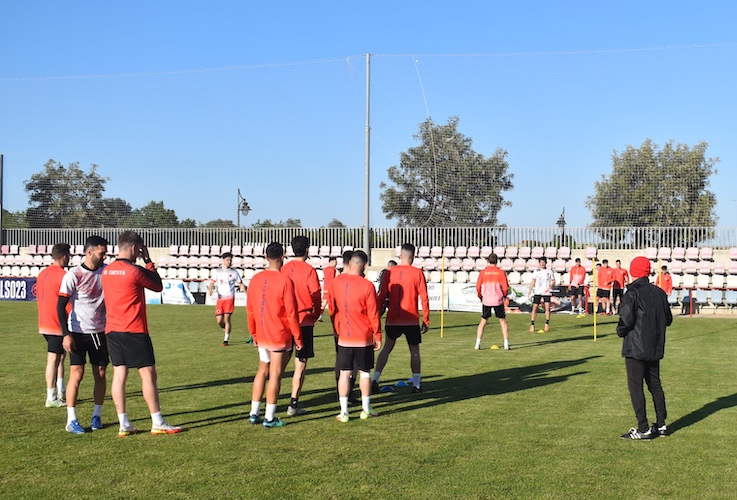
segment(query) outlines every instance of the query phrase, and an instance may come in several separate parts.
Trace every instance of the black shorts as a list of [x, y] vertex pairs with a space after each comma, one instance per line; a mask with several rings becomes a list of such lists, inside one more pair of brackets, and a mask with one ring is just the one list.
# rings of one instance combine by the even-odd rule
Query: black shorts
[[391, 338], [393, 341], [405, 334], [408, 345], [418, 345], [422, 343], [422, 338], [419, 325], [386, 325], [385, 328], [387, 337]]
[[136, 334], [124, 332], [111, 332], [107, 334], [108, 347], [113, 366], [126, 366], [129, 368], [141, 368], [155, 365], [155, 360], [153, 346], [149, 335], [145, 334]]
[[551, 295], [534, 295], [533, 300], [533, 304], [538, 306], [539, 302], [540, 304], [541, 298], [544, 303], [550, 303], [551, 301]]
[[617, 288], [613, 289], [613, 296], [611, 297], [615, 298], [619, 297], [621, 299], [623, 295], [623, 289], [621, 288]]
[[301, 332], [303, 347], [301, 350], [295, 348], [295, 357], [303, 361], [309, 358], [314, 358], [314, 326], [301, 326], [300, 328]]
[[578, 286], [572, 285], [571, 287], [570, 296], [575, 297], [583, 296], [585, 295], [585, 291], [583, 286]]
[[47, 342], [47, 352], [59, 355], [64, 354], [63, 341], [63, 336], [59, 335], [51, 335], [45, 334], [43, 335]]
[[496, 306], [490, 306], [482, 305], [482, 312], [481, 317], [484, 319], [488, 319], [492, 316], [492, 310], [498, 319], [505, 319], [505, 308], [503, 304]]
[[70, 365], [85, 365], [88, 356], [90, 364], [94, 366], [107, 366], [109, 362], [108, 352], [106, 339], [104, 333], [87, 334], [83, 334], [75, 332], [71, 332], [74, 341], [75, 349], [69, 354]]
[[354, 364], [359, 371], [368, 372], [374, 367], [374, 355], [373, 346], [365, 347], [345, 347], [338, 345], [337, 362], [337, 366], [340, 371], [352, 371], [354, 368]]
[[606, 289], [607, 290], [599, 288], [597, 291], [596, 296], [602, 298], [609, 298], [610, 294], [610, 290]]

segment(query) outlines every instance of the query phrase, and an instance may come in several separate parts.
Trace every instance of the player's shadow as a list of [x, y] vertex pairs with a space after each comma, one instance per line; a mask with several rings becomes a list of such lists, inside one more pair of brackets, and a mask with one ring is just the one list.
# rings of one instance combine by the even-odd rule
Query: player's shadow
[[[593, 335], [584, 335], [586, 336], [571, 337], [559, 338], [555, 338], [537, 341], [528, 342], [524, 343], [517, 343], [512, 346], [516, 350], [560, 343], [576, 341], [593, 341]], [[597, 336], [597, 340], [611, 335], [613, 334], [601, 334]]]
[[[423, 392], [419, 394], [412, 394], [407, 390], [397, 402], [402, 405], [392, 408], [394, 402], [380, 396], [372, 399], [382, 415], [392, 414], [488, 396], [516, 392], [564, 382], [572, 377], [589, 373], [585, 371], [579, 371], [556, 375], [555, 372], [584, 364], [593, 359], [601, 357], [597, 355], [578, 359], [558, 361], [449, 378], [441, 378], [435, 381], [428, 381], [423, 377]], [[411, 400], [413, 404], [406, 404]]]
[[688, 414], [681, 417], [677, 420], [668, 425], [668, 433], [672, 435], [679, 430], [690, 426], [704, 419], [721, 410], [737, 406], [737, 393], [731, 395], [719, 398], [706, 404], [700, 408]]

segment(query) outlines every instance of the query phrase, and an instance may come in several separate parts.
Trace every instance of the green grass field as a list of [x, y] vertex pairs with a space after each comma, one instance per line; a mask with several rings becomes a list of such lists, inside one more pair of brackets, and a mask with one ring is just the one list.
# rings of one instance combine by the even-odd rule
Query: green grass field
[[[246, 344], [245, 311], [237, 310], [231, 347], [223, 348], [211, 307], [149, 306], [149, 320], [157, 358], [162, 408], [167, 421], [186, 427], [185, 433], [171, 436], [139, 435], [117, 438], [117, 420], [109, 395], [103, 412], [104, 430], [77, 436], [64, 432], [66, 410], [44, 408], [45, 341], [36, 331], [34, 303], [0, 302], [0, 336], [4, 354], [0, 369], [3, 396], [0, 400], [0, 498], [96, 497], [135, 498], [735, 498], [737, 396], [735, 319], [710, 317], [676, 318], [670, 329], [662, 369], [672, 435], [647, 442], [625, 441], [618, 436], [636, 424], [629, 400], [614, 318], [601, 318], [595, 343], [591, 318], [554, 315], [550, 334], [528, 333], [528, 315], [510, 315], [511, 351], [487, 349], [502, 340], [494, 319], [487, 328], [482, 351], [473, 351], [478, 314], [446, 313], [443, 339], [439, 331], [440, 314], [432, 314], [433, 327], [422, 342], [424, 394], [412, 396], [407, 387], [372, 398], [380, 417], [361, 422], [356, 409], [347, 425], [333, 420], [339, 409], [334, 393], [334, 349], [327, 322], [316, 327], [316, 358], [310, 362], [302, 403], [310, 413], [290, 419], [283, 429], [266, 429], [248, 424], [251, 382], [257, 363], [257, 350]], [[409, 356], [404, 340], [400, 340], [381, 379], [384, 384], [409, 379]], [[135, 372], [129, 381], [129, 414], [135, 425], [147, 430], [151, 423]], [[89, 374], [82, 383], [78, 414], [82, 425], [90, 426], [92, 382]], [[292, 364], [282, 387], [278, 416], [285, 417]], [[648, 401], [649, 417], [655, 417]]]

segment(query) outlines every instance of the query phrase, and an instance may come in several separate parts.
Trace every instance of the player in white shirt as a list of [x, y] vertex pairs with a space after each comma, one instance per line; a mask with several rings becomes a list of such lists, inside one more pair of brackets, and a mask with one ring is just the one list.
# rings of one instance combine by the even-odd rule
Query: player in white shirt
[[222, 263], [222, 267], [215, 270], [208, 285], [208, 294], [212, 294], [215, 287], [217, 291], [216, 314], [216, 322], [224, 331], [224, 339], [221, 346], [228, 346], [232, 327], [230, 318], [234, 311], [236, 286], [245, 294], [246, 288], [242, 281], [240, 274], [235, 270], [231, 268], [233, 257], [233, 253], [227, 252], [221, 255]]
[[[84, 247], [85, 257], [83, 262], [66, 273], [60, 286], [57, 310], [64, 337], [62, 346], [69, 353], [70, 363], [70, 375], [67, 387], [67, 410], [68, 414], [66, 430], [74, 434], [83, 434], [86, 430], [79, 424], [76, 413], [76, 405], [79, 387], [84, 375], [86, 359], [88, 357], [93, 370], [94, 384], [93, 394], [94, 408], [91, 423], [92, 431], [102, 429], [102, 407], [106, 392], [106, 367], [109, 360], [104, 332], [106, 324], [106, 310], [100, 277], [104, 268], [104, 262], [107, 252], [108, 241], [98, 236], [92, 236], [86, 239]], [[71, 313], [67, 316], [66, 307], [70, 301], [72, 305]]]
[[539, 268], [533, 272], [532, 280], [530, 284], [530, 292], [533, 297], [531, 315], [531, 321], [530, 332], [535, 332], [535, 320], [538, 306], [541, 300], [543, 301], [546, 321], [544, 331], [548, 332], [550, 328], [549, 324], [550, 318], [550, 303], [552, 294], [552, 290], [556, 283], [554, 274], [551, 269], [547, 269], [547, 258], [542, 256], [539, 260]]

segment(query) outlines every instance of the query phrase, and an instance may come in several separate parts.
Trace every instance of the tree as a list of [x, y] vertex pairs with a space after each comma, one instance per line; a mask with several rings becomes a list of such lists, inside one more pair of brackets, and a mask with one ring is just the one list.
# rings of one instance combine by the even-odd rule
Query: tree
[[334, 218], [328, 223], [327, 227], [330, 228], [344, 228], [346, 227], [344, 223], [343, 223], [339, 220], [335, 218]]
[[269, 219], [264, 219], [262, 222], [260, 219], [253, 223], [252, 227], [257, 228], [295, 228], [302, 227], [301, 220], [289, 218], [285, 221], [273, 222]]
[[384, 213], [390, 218], [395, 218], [400, 226], [493, 226], [498, 224], [497, 215], [502, 206], [512, 206], [501, 194], [512, 189], [513, 174], [509, 173], [509, 166], [506, 160], [507, 152], [499, 148], [488, 159], [472, 149], [472, 140], [458, 131], [459, 117], [451, 117], [446, 125], [437, 125], [429, 118], [419, 125], [419, 133], [413, 137], [421, 144], [401, 153], [399, 165], [388, 168], [388, 176], [392, 186], [382, 182], [380, 187], [383, 191], [380, 196]]
[[[594, 195], [587, 198], [586, 204], [592, 214], [593, 220], [592, 226], [599, 228], [614, 227], [632, 227], [637, 229], [630, 232], [600, 230], [601, 234], [611, 240], [622, 240], [630, 236], [636, 246], [648, 245], [689, 246], [708, 237], [710, 227], [716, 224], [716, 196], [708, 189], [710, 176], [716, 173], [715, 166], [719, 158], [706, 158], [707, 142], [701, 142], [691, 147], [685, 144], [674, 145], [673, 141], [667, 142], [661, 149], [648, 138], [638, 149], [628, 145], [621, 154], [615, 150], [612, 155], [612, 171], [608, 176], [602, 175], [601, 180], [596, 182]], [[678, 241], [668, 241], [661, 227], [694, 227], [703, 229], [690, 232]]]
[[91, 201], [91, 211], [88, 215], [88, 223], [87, 227], [110, 227], [115, 228], [123, 226], [125, 222], [132, 214], [132, 208], [130, 204], [121, 198], [102, 198]]
[[237, 227], [235, 223], [231, 220], [220, 219], [216, 219], [208, 222], [202, 225], [202, 227], [211, 228], [233, 228]]
[[27, 228], [26, 215], [25, 211], [10, 212], [2, 208], [2, 227], [7, 229], [16, 228]]
[[174, 228], [179, 226], [178, 219], [174, 210], [165, 208], [163, 201], [150, 201], [146, 206], [133, 210], [125, 225], [128, 227], [141, 228]]
[[179, 227], [184, 228], [193, 228], [197, 227], [197, 223], [194, 219], [188, 218], [181, 221], [180, 222]]
[[101, 198], [108, 178], [100, 176], [97, 172], [97, 165], [92, 164], [88, 173], [79, 168], [79, 162], [69, 163], [67, 168], [51, 159], [44, 166], [44, 171], [32, 175], [30, 180], [25, 182], [25, 189], [29, 194], [30, 207], [26, 210], [26, 217], [30, 227], [88, 227], [90, 223], [90, 217], [92, 213], [92, 202]]

